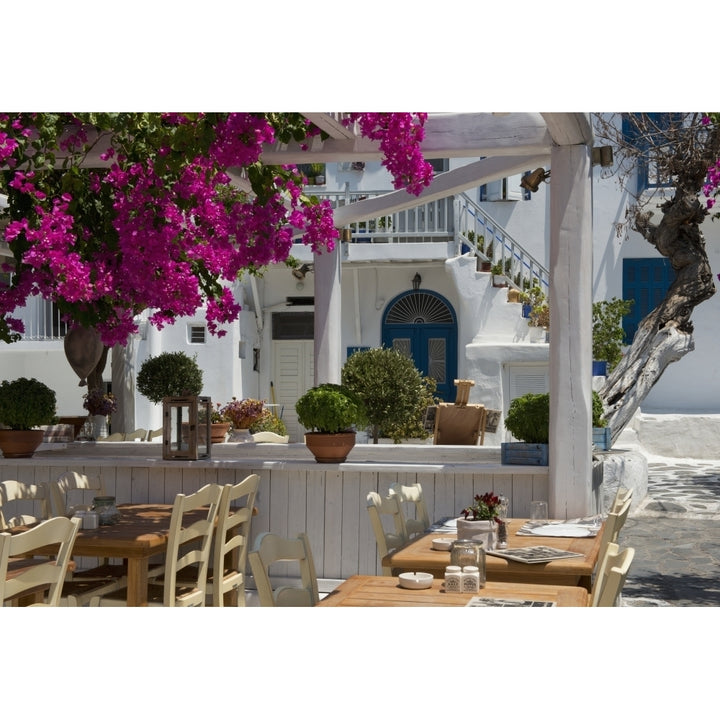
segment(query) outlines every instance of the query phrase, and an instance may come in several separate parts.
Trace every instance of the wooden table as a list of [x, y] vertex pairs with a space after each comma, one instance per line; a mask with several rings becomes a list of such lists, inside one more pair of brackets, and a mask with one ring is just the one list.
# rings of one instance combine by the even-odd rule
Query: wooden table
[[[524, 519], [510, 519], [509, 523], [508, 548], [527, 547], [541, 545], [581, 553], [580, 557], [571, 558], [536, 564], [526, 564], [501, 558], [486, 554], [486, 578], [491, 581], [580, 586], [590, 591], [592, 586], [592, 574], [600, 551], [601, 530], [596, 537], [570, 538], [531, 536], [519, 536], [514, 533], [528, 520]], [[432, 540], [439, 537], [455, 539], [455, 534], [441, 533], [427, 533], [383, 559], [383, 566], [391, 567], [394, 574], [404, 571], [419, 571], [430, 572], [436, 577], [443, 577], [445, 568], [450, 562], [449, 551], [432, 550]]]
[[320, 602], [318, 606], [351, 607], [452, 607], [465, 606], [474, 596], [541, 602], [554, 602], [559, 607], [586, 607], [588, 603], [588, 593], [584, 588], [561, 585], [545, 585], [508, 582], [487, 582], [484, 588], [477, 593], [445, 593], [444, 588], [444, 580], [435, 579], [431, 588], [422, 590], [411, 590], [400, 587], [397, 577], [356, 575], [345, 581]]

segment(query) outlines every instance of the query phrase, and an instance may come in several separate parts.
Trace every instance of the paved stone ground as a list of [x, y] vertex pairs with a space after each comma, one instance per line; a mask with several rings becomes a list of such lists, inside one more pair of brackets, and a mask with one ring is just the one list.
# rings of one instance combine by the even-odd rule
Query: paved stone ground
[[680, 461], [671, 465], [648, 461], [648, 495], [627, 520], [620, 534], [620, 545], [635, 547], [636, 553], [622, 595], [622, 604], [629, 606], [720, 606], [720, 463], [700, 462], [687, 463]]

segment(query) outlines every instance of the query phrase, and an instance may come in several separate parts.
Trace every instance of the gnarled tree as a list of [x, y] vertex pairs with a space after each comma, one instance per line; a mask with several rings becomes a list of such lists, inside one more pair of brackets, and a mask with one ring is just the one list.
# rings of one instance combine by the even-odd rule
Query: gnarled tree
[[[628, 210], [624, 231], [630, 228], [638, 232], [664, 257], [668, 258], [676, 275], [664, 298], [640, 323], [631, 345], [600, 391], [606, 410], [605, 416], [615, 440], [669, 364], [678, 360], [694, 349], [692, 314], [694, 308], [715, 294], [715, 286], [700, 226], [709, 214], [708, 203], [700, 198], [710, 168], [720, 155], [720, 128], [702, 113], [674, 113], [652, 114], [632, 114], [595, 116], [595, 131], [598, 144], [611, 143], [617, 161], [615, 171], [623, 187], [636, 201]], [[667, 186], [652, 195], [632, 192], [628, 185], [633, 168], [643, 162], [659, 183]]]

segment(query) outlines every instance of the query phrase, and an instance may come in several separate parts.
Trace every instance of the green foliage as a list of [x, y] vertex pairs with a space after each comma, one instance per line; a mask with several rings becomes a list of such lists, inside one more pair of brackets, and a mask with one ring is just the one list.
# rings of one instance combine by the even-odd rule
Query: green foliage
[[164, 397], [175, 396], [188, 396], [199, 395], [203, 386], [203, 374], [196, 361], [196, 356], [190, 357], [180, 350], [176, 352], [164, 352], [157, 356], [147, 358], [142, 364], [137, 377], [137, 388], [140, 393], [154, 403], [161, 403]]
[[528, 393], [512, 400], [505, 420], [505, 426], [517, 440], [522, 442], [547, 444], [549, 440], [549, 393], [539, 394]]
[[411, 359], [394, 349], [381, 347], [357, 352], [349, 357], [342, 370], [342, 383], [362, 400], [366, 409], [370, 431], [376, 444], [380, 435], [393, 438], [398, 443], [402, 437], [425, 437], [421, 422], [426, 407], [434, 402], [435, 382], [423, 376]]
[[299, 422], [306, 428], [325, 433], [346, 432], [352, 430], [353, 426], [365, 423], [365, 411], [362, 401], [347, 388], [333, 383], [326, 383], [312, 388], [299, 398], [295, 407]]
[[3, 381], [0, 385], [0, 423], [9, 427], [14, 430], [28, 430], [40, 425], [50, 424], [54, 421], [56, 414], [56, 393], [46, 385], [38, 380], [21, 377], [12, 381]]
[[597, 391], [592, 391], [592, 427], [605, 427], [607, 423], [604, 417], [604, 406], [601, 398]]
[[279, 435], [283, 436], [287, 434], [287, 429], [285, 424], [282, 419], [276, 416], [272, 411], [267, 408], [264, 408], [260, 418], [253, 423], [250, 427], [250, 433], [265, 432], [273, 432]]
[[622, 318], [630, 313], [634, 300], [622, 300], [615, 297], [611, 300], [605, 300], [593, 303], [593, 337], [592, 344], [593, 360], [607, 361], [608, 372], [611, 372], [622, 358], [622, 351], [625, 335], [622, 325]]
[[532, 327], [540, 327], [549, 328], [549, 306], [547, 297], [537, 282], [535, 281], [532, 286], [520, 294], [519, 301], [531, 307], [528, 325]]

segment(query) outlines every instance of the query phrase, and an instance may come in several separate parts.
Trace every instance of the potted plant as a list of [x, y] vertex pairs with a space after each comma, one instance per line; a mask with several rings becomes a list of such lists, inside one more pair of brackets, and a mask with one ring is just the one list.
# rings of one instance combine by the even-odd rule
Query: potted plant
[[39, 426], [53, 423], [56, 415], [56, 393], [39, 380], [22, 377], [11, 381], [5, 380], [0, 385], [0, 425], [5, 429], [0, 429], [0, 447], [5, 458], [30, 458], [42, 442], [44, 434], [43, 429], [33, 429]]
[[593, 437], [593, 445], [600, 450], [608, 450], [611, 446], [611, 428], [607, 426], [607, 422], [604, 417], [604, 406], [601, 398], [597, 391], [593, 390], [592, 397], [592, 415]]
[[147, 358], [142, 364], [137, 376], [137, 388], [140, 393], [154, 403], [160, 403], [166, 397], [175, 397], [199, 395], [203, 385], [203, 373], [197, 363], [196, 356], [190, 357], [182, 351], [175, 352], [164, 352], [156, 356]]
[[494, 545], [495, 524], [499, 521], [499, 515], [503, 502], [502, 498], [492, 493], [488, 492], [481, 495], [476, 493], [473, 504], [460, 511], [464, 518], [457, 518], [457, 534], [459, 540], [470, 539], [482, 540], [486, 549], [492, 549]]
[[540, 333], [544, 338], [546, 333], [549, 328], [549, 306], [547, 297], [538, 284], [533, 284], [531, 287], [521, 293], [519, 299], [523, 306], [522, 313], [523, 317], [528, 319], [528, 325], [532, 328], [539, 328], [540, 332], [535, 335], [530, 337], [531, 342], [540, 340]]
[[606, 375], [611, 373], [622, 357], [622, 349], [625, 333], [622, 324], [623, 317], [631, 312], [634, 301], [630, 300], [625, 301], [615, 297], [610, 300], [606, 300], [593, 303], [592, 314], [592, 327], [593, 375]]
[[398, 444], [402, 438], [412, 436], [426, 436], [423, 424], [423, 417], [428, 406], [434, 403], [435, 381], [425, 377], [417, 368], [412, 359], [392, 348], [381, 347], [355, 352], [348, 358], [342, 370], [342, 384], [361, 400], [364, 406], [369, 432], [376, 445], [380, 436], [390, 437]]
[[111, 393], [107, 393], [99, 388], [94, 388], [83, 396], [83, 408], [87, 410], [93, 425], [93, 439], [103, 436], [107, 436], [108, 431], [107, 426], [107, 417], [117, 409], [117, 402], [115, 396]]
[[297, 400], [295, 407], [299, 422], [309, 430], [305, 435], [306, 445], [319, 463], [344, 462], [355, 443], [355, 426], [366, 421], [364, 404], [348, 388], [332, 383], [324, 383], [310, 389]]
[[219, 412], [222, 422], [231, 424], [228, 429], [233, 431], [234, 441], [241, 442], [246, 442], [251, 440], [250, 435], [250, 427], [262, 416], [264, 407], [264, 401], [249, 398], [241, 400], [233, 397], [232, 401], [219, 408]]
[[549, 413], [550, 402], [548, 393], [540, 394], [529, 393], [515, 398], [511, 401], [505, 421], [505, 426], [519, 442], [511, 442], [501, 443], [501, 456], [503, 464], [548, 465]]

